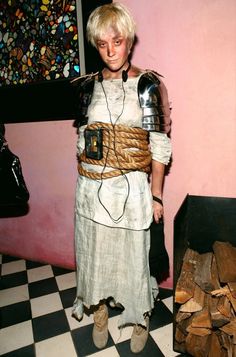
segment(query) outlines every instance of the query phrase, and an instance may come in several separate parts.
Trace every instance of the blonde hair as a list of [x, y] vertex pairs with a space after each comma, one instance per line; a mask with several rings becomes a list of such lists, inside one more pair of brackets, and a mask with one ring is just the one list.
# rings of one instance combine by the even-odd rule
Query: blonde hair
[[87, 25], [87, 38], [90, 43], [95, 47], [97, 47], [97, 40], [110, 28], [117, 30], [117, 32], [126, 38], [130, 40], [130, 45], [132, 46], [135, 36], [135, 30], [136, 26], [133, 18], [126, 7], [118, 2], [115, 2], [110, 4], [104, 5], [98, 7], [90, 14]]

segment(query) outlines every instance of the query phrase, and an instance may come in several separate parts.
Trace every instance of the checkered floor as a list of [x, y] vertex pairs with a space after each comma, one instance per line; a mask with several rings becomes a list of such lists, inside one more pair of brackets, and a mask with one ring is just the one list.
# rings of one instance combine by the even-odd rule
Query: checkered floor
[[[132, 331], [132, 327], [124, 328], [121, 335], [117, 327], [117, 323], [120, 311], [109, 308], [109, 340], [105, 349], [99, 351], [93, 344], [91, 335], [93, 323], [92, 315], [84, 317], [80, 323], [71, 316], [71, 309], [76, 293], [75, 272], [49, 265], [37, 263], [4, 255], [0, 255], [1, 282], [0, 301], [1, 312], [0, 317], [0, 355], [7, 357], [58, 357], [62, 356], [75, 357], [83, 357], [87, 356], [96, 357], [125, 357], [134, 356], [130, 351], [130, 338]], [[149, 338], [144, 350], [138, 356], [160, 357], [164, 356], [169, 357], [180, 355], [172, 350], [172, 291], [165, 289], [160, 289], [159, 299], [156, 303], [153, 315], [150, 322], [150, 329]]]

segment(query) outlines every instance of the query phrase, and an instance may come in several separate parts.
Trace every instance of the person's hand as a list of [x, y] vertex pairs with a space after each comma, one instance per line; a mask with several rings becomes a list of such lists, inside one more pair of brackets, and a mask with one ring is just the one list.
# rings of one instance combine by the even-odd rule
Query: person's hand
[[158, 201], [155, 200], [155, 197], [153, 200], [153, 214], [155, 222], [158, 223], [163, 219], [164, 211], [163, 205], [161, 199], [158, 199]]

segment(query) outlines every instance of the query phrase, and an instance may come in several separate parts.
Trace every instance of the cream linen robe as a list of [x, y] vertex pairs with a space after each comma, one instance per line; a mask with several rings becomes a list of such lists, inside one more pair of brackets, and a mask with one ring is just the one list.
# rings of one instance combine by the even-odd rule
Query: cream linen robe
[[[153, 305], [153, 299], [151, 288], [149, 265], [150, 234], [149, 229], [153, 216], [152, 203], [152, 197], [146, 173], [135, 171], [122, 176], [101, 180], [93, 180], [83, 176], [78, 177], [76, 192], [75, 219], [75, 242], [77, 269], [77, 296], [72, 313], [80, 317], [83, 312], [83, 306], [97, 305], [100, 300], [112, 297], [116, 302], [121, 304], [124, 308], [118, 326], [129, 324], [145, 324], [144, 313], [152, 311]], [[139, 77], [130, 78], [124, 83], [119, 79], [105, 80], [101, 83], [96, 81], [92, 100], [88, 110], [89, 123], [98, 121], [106, 123], [121, 124], [133, 127], [141, 127], [142, 112], [139, 105], [137, 91], [137, 85]], [[165, 134], [155, 133], [150, 133], [150, 145], [153, 158], [165, 164], [169, 161], [171, 149], [169, 139]], [[84, 133], [85, 125], [80, 130], [78, 142], [78, 154], [84, 150]], [[97, 165], [83, 164], [86, 169], [100, 172], [105, 169]]]

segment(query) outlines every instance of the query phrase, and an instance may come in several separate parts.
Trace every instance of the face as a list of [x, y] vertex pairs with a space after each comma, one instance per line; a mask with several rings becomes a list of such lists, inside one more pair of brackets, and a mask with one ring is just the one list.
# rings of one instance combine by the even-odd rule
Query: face
[[124, 69], [126, 69], [128, 64], [128, 58], [130, 51], [130, 41], [126, 38], [111, 28], [110, 30], [109, 30], [97, 40], [97, 48], [100, 55], [103, 61], [106, 65], [109, 71], [113, 73], [114, 76]]

